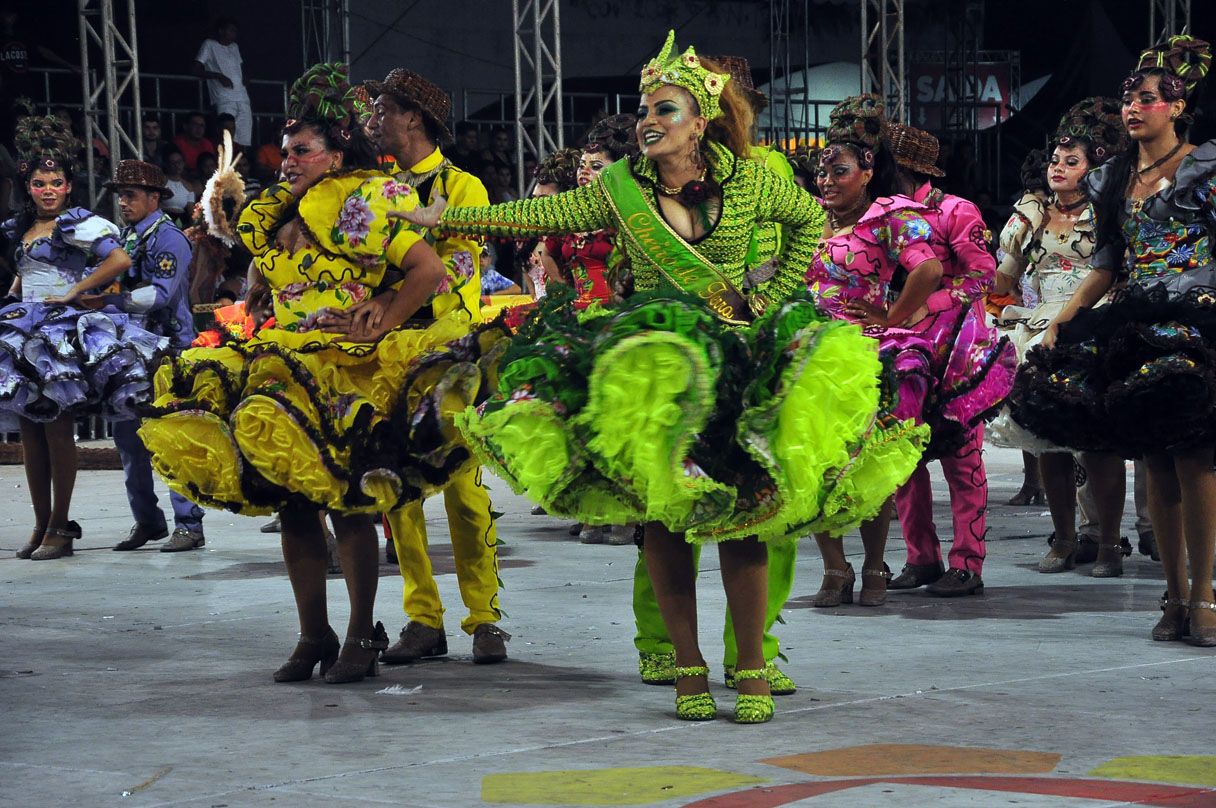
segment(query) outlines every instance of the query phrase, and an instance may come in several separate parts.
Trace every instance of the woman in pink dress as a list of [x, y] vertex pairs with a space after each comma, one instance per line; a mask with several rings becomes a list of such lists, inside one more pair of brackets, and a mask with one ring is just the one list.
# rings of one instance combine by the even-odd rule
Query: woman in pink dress
[[[807, 286], [821, 309], [831, 317], [866, 324], [866, 334], [880, 341], [880, 355], [888, 371], [886, 399], [879, 419], [925, 421], [925, 404], [936, 383], [933, 343], [910, 327], [926, 316], [929, 296], [938, 288], [943, 268], [929, 244], [933, 229], [922, 214], [923, 206], [905, 197], [895, 196], [895, 163], [884, 141], [885, 121], [879, 96], [865, 95], [847, 99], [832, 111], [826, 147], [821, 152], [817, 183], [829, 221], [806, 275]], [[870, 518], [860, 526], [865, 555], [859, 604], [873, 607], [884, 602], [890, 571], [882, 560], [891, 513], [889, 499], [869, 501], [855, 472], [847, 472], [835, 485], [845, 511], [866, 513]], [[816, 540], [824, 559], [825, 575], [821, 590], [811, 599], [814, 606], [828, 607], [851, 602], [856, 575], [844, 556], [843, 541], [823, 519], [816, 528]], [[907, 273], [904, 288], [888, 307], [892, 282], [901, 269]]]

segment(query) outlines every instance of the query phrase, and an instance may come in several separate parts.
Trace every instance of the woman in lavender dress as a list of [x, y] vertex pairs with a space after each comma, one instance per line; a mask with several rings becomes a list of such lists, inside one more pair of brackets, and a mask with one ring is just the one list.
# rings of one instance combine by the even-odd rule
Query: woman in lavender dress
[[106, 287], [131, 265], [114, 224], [81, 208], [69, 207], [75, 137], [55, 118], [25, 118], [17, 124], [19, 172], [29, 199], [23, 211], [0, 226], [13, 251], [17, 274], [0, 314], [0, 431], [20, 431], [35, 523], [29, 542], [16, 552], [18, 557], [42, 560], [72, 555], [72, 542], [81, 535], [79, 524], [68, 519], [77, 466], [74, 419], [83, 412], [133, 419], [132, 407], [146, 399], [151, 389], [148, 365], [165, 341], [126, 315], [90, 310], [101, 306], [88, 292]]

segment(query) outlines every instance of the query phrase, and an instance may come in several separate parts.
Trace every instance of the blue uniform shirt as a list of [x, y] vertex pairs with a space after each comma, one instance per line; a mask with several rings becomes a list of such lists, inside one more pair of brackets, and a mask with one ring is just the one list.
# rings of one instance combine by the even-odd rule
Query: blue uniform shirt
[[155, 211], [142, 221], [124, 228], [119, 239], [132, 259], [132, 264], [122, 283], [123, 291], [121, 295], [108, 296], [107, 302], [128, 313], [144, 315], [146, 329], [169, 337], [176, 348], [188, 347], [195, 335], [189, 297], [189, 270], [192, 254], [190, 242], [181, 230], [159, 211]]

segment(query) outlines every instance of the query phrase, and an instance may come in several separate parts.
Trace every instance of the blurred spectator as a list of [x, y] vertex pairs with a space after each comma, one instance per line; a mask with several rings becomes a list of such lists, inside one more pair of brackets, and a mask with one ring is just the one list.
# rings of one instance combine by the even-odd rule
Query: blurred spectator
[[486, 166], [482, 178], [487, 190], [491, 204], [513, 201], [518, 198], [514, 191], [515, 178], [514, 172], [510, 166]]
[[486, 244], [482, 246], [480, 257], [480, 272], [483, 295], [518, 295], [523, 293], [521, 287], [516, 283], [497, 271], [494, 265], [494, 253], [492, 245]]
[[216, 149], [213, 143], [205, 137], [206, 131], [206, 118], [202, 112], [194, 112], [189, 115], [182, 132], [173, 141], [183, 156], [188, 170], [197, 170], [200, 153], [209, 152], [214, 155]]
[[203, 151], [198, 156], [196, 170], [197, 175], [200, 183], [204, 186], [217, 169], [218, 165], [217, 155], [213, 152], [209, 151]]
[[147, 114], [143, 116], [142, 127], [143, 153], [141, 159], [145, 161], [156, 165], [164, 170], [166, 166], [166, 160], [169, 150], [176, 148], [163, 138], [161, 123], [158, 117], [153, 114]]
[[484, 163], [495, 168], [505, 167], [513, 170], [516, 162], [510, 134], [506, 128], [498, 127], [491, 129], [489, 147], [481, 156]]
[[480, 177], [484, 163], [480, 153], [478, 131], [474, 125], [466, 121], [455, 124], [455, 140], [453, 146], [445, 154], [451, 163], [464, 170]]
[[186, 167], [184, 158], [179, 150], [171, 144], [166, 144], [168, 150], [165, 157], [165, 167], [166, 187], [170, 193], [161, 197], [160, 208], [178, 222], [185, 221], [188, 226], [194, 202], [201, 196], [201, 187], [184, 177]]
[[234, 168], [244, 181], [246, 199], [251, 199], [261, 192], [263, 186], [259, 179], [254, 175], [252, 163], [249, 159], [247, 152], [242, 151], [238, 155]]
[[235, 125], [234, 140], [241, 145], [252, 145], [252, 111], [243, 73], [242, 57], [237, 43], [238, 27], [234, 21], [222, 18], [216, 21], [216, 39], [204, 39], [191, 68], [193, 75], [208, 79], [208, 86], [212, 103], [218, 113], [229, 113], [234, 117]]
[[282, 163], [281, 145], [277, 142], [265, 143], [257, 149], [253, 156], [253, 168], [254, 174], [264, 187], [277, 182]]

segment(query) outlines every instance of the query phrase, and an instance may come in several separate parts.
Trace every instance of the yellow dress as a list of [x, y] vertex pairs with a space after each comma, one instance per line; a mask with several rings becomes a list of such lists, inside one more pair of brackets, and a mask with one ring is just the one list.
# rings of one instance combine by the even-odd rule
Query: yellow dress
[[[342, 513], [382, 513], [437, 491], [472, 460], [449, 419], [470, 401], [480, 379], [440, 380], [436, 370], [410, 369], [411, 360], [467, 333], [467, 317], [457, 314], [427, 323], [408, 323], [373, 343], [353, 343], [316, 329], [317, 312], [326, 307], [345, 309], [374, 295], [390, 263], [399, 266], [405, 254], [421, 237], [386, 212], [416, 207], [416, 193], [380, 172], [358, 171], [320, 181], [297, 200], [284, 183], [267, 189], [243, 211], [237, 231], [272, 290], [275, 322], [248, 341], [215, 348], [195, 348], [164, 361], [155, 378], [155, 401], [139, 432], [153, 457], [153, 465], [172, 489], [201, 504], [249, 514], [270, 513], [287, 504], [310, 504]], [[310, 245], [292, 252], [274, 242], [279, 226], [298, 216]]]

